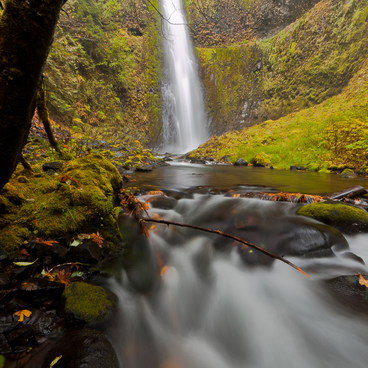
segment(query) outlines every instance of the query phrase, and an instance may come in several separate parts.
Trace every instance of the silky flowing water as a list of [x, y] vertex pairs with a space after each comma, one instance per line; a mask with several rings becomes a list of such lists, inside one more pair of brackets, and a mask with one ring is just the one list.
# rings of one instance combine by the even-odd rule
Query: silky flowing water
[[[193, 230], [157, 225], [152, 227], [148, 239], [141, 235], [134, 238], [132, 264], [121, 269], [110, 287], [119, 297], [119, 310], [110, 331], [110, 337], [120, 358], [121, 367], [134, 368], [281, 368], [289, 367], [308, 368], [351, 368], [366, 367], [368, 360], [368, 324], [367, 313], [361, 313], [348, 308], [329, 293], [325, 280], [344, 275], [367, 274], [367, 267], [346, 252], [352, 252], [368, 262], [368, 235], [346, 236], [350, 249], [340, 249], [337, 245], [332, 247], [333, 254], [323, 257], [285, 257], [309, 273], [310, 279], [278, 260], [267, 266], [243, 262], [237, 247], [227, 240]], [[228, 197], [219, 189], [230, 183], [240, 191], [272, 190], [309, 188], [309, 193], [324, 192], [345, 188], [357, 183], [347, 179], [341, 180], [338, 176], [281, 172], [286, 182], [279, 183], [280, 172], [255, 169], [173, 165], [154, 172], [145, 177], [148, 189], [165, 189], [167, 196], [147, 195], [140, 198], [151, 203], [148, 214], [170, 220], [225, 230], [243, 228], [252, 230], [248, 233], [272, 245], [294, 240], [281, 237], [300, 205]], [[122, 228], [135, 230], [133, 225], [123, 223]], [[317, 242], [318, 233], [309, 233]], [[138, 182], [141, 186], [143, 178], [138, 176]], [[268, 180], [258, 181], [262, 175]], [[365, 187], [367, 181], [359, 181]]]

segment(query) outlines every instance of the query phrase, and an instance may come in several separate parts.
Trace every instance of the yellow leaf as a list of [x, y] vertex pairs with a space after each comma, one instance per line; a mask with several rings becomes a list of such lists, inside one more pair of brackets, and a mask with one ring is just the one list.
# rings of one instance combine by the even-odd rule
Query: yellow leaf
[[368, 280], [365, 279], [361, 274], [362, 273], [357, 274], [359, 275], [359, 284], [368, 288]]
[[56, 357], [50, 364], [49, 368], [55, 367], [54, 366], [62, 357], [62, 355], [60, 355]]
[[25, 317], [29, 318], [31, 316], [32, 312], [28, 310], [21, 310], [14, 313], [14, 315], [18, 317], [18, 322], [22, 322], [24, 321], [24, 317]]

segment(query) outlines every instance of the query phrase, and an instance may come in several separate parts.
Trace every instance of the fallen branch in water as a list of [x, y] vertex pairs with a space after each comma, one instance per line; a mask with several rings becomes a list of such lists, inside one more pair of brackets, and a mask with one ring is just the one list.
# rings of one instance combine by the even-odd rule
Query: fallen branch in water
[[295, 265], [291, 262], [280, 256], [278, 256], [254, 244], [244, 240], [240, 238], [227, 233], [225, 233], [219, 230], [210, 229], [199, 226], [187, 224], [180, 223], [172, 221], [165, 220], [159, 219], [155, 219], [148, 217], [144, 217], [139, 220], [142, 222], [150, 222], [163, 224], [176, 226], [181, 227], [189, 228], [205, 232], [212, 233], [234, 240], [258, 251], [270, 257], [281, 261], [292, 267], [306, 276], [309, 277], [309, 275], [300, 268]]

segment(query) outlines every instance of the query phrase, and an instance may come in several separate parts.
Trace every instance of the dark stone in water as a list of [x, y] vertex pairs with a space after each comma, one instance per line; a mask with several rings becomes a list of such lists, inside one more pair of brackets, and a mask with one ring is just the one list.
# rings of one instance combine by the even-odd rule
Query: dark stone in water
[[235, 161], [234, 166], [247, 166], [250, 164], [242, 158], [239, 158]]
[[[341, 276], [328, 280], [324, 281], [324, 285], [333, 297], [342, 304], [341, 305], [354, 312], [357, 312], [365, 316], [368, 316], [368, 287], [359, 284], [359, 276], [355, 275], [350, 275], [348, 276]], [[364, 277], [368, 280], [368, 275]]]
[[142, 164], [142, 165], [137, 167], [135, 170], [138, 172], [148, 172], [153, 170], [153, 169], [152, 165], [148, 164]]
[[0, 289], [5, 289], [9, 287], [10, 287], [11, 283], [11, 282], [7, 274], [5, 273], [0, 273]]
[[99, 262], [103, 259], [103, 249], [98, 246], [93, 240], [88, 240], [75, 247], [71, 247], [68, 255], [69, 255], [70, 260], [85, 263], [93, 264]]
[[3, 334], [0, 334], [0, 353], [3, 354], [7, 354], [11, 353], [12, 350], [6, 338]]
[[104, 334], [98, 331], [89, 329], [82, 329], [67, 332], [64, 336], [53, 344], [44, 357], [42, 365], [40, 361], [38, 366], [43, 368], [49, 367], [51, 363], [56, 357], [61, 356], [61, 358], [58, 362], [55, 367], [66, 368], [80, 368], [84, 367], [97, 368], [118, 368], [119, 366], [118, 360], [115, 352], [111, 344]]
[[202, 158], [191, 158], [190, 161], [190, 163], [197, 164], [206, 164], [206, 161]]
[[[334, 256], [333, 250], [342, 250], [348, 248], [348, 243], [342, 234], [334, 228], [314, 220], [297, 216], [289, 216], [268, 220], [263, 220], [256, 217], [254, 218], [248, 217], [244, 224], [233, 227], [227, 229], [226, 232], [241, 238], [262, 247], [275, 255], [284, 256], [319, 257], [329, 257]], [[252, 265], [262, 264], [263, 265], [268, 265], [272, 263], [273, 259], [255, 250], [240, 245], [238, 249], [241, 256], [245, 263]]]
[[157, 208], [164, 209], [166, 210], [175, 208], [176, 204], [177, 206], [177, 201], [175, 198], [166, 196], [157, 196], [150, 199], [150, 203], [153, 208]]
[[32, 279], [27, 279], [20, 284], [19, 289], [19, 296], [25, 300], [31, 301], [32, 303], [41, 304], [44, 302], [54, 298], [59, 298], [64, 290], [64, 285], [60, 283], [47, 280], [43, 278], [30, 278]]
[[305, 167], [301, 166], [290, 166], [290, 170], [293, 171], [305, 171], [306, 169]]

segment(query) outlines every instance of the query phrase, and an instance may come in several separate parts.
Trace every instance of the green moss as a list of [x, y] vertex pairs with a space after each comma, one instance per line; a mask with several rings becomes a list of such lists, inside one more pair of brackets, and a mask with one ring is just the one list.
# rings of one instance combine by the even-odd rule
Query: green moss
[[251, 164], [254, 166], [265, 167], [271, 165], [271, 160], [270, 156], [263, 152], [256, 154], [251, 160]]
[[82, 321], [88, 323], [96, 323], [107, 320], [116, 306], [117, 300], [116, 296], [110, 292], [99, 286], [92, 285], [84, 282], [74, 282], [65, 288], [63, 295], [65, 302], [64, 310], [67, 316], [70, 316], [72, 320]]
[[106, 240], [104, 246], [119, 247], [120, 235], [116, 225], [116, 217], [112, 215], [118, 190], [122, 184], [122, 179], [116, 168], [102, 156], [95, 154], [90, 155], [71, 161], [65, 165], [63, 171], [58, 175], [51, 176], [46, 173], [29, 173], [29, 183], [17, 179], [23, 177], [23, 173], [19, 176], [15, 175], [10, 183], [6, 185], [0, 197], [0, 208], [3, 214], [0, 219], [0, 246], [13, 256], [24, 241], [31, 236], [46, 238], [53, 238], [77, 232], [94, 232], [99, 231]]
[[343, 204], [314, 203], [316, 204], [312, 204], [306, 205], [298, 211], [298, 215], [301, 215], [313, 218], [320, 221], [337, 227], [346, 232], [351, 232], [353, 227], [359, 230], [363, 230], [367, 231], [368, 227], [368, 213], [362, 209]]

